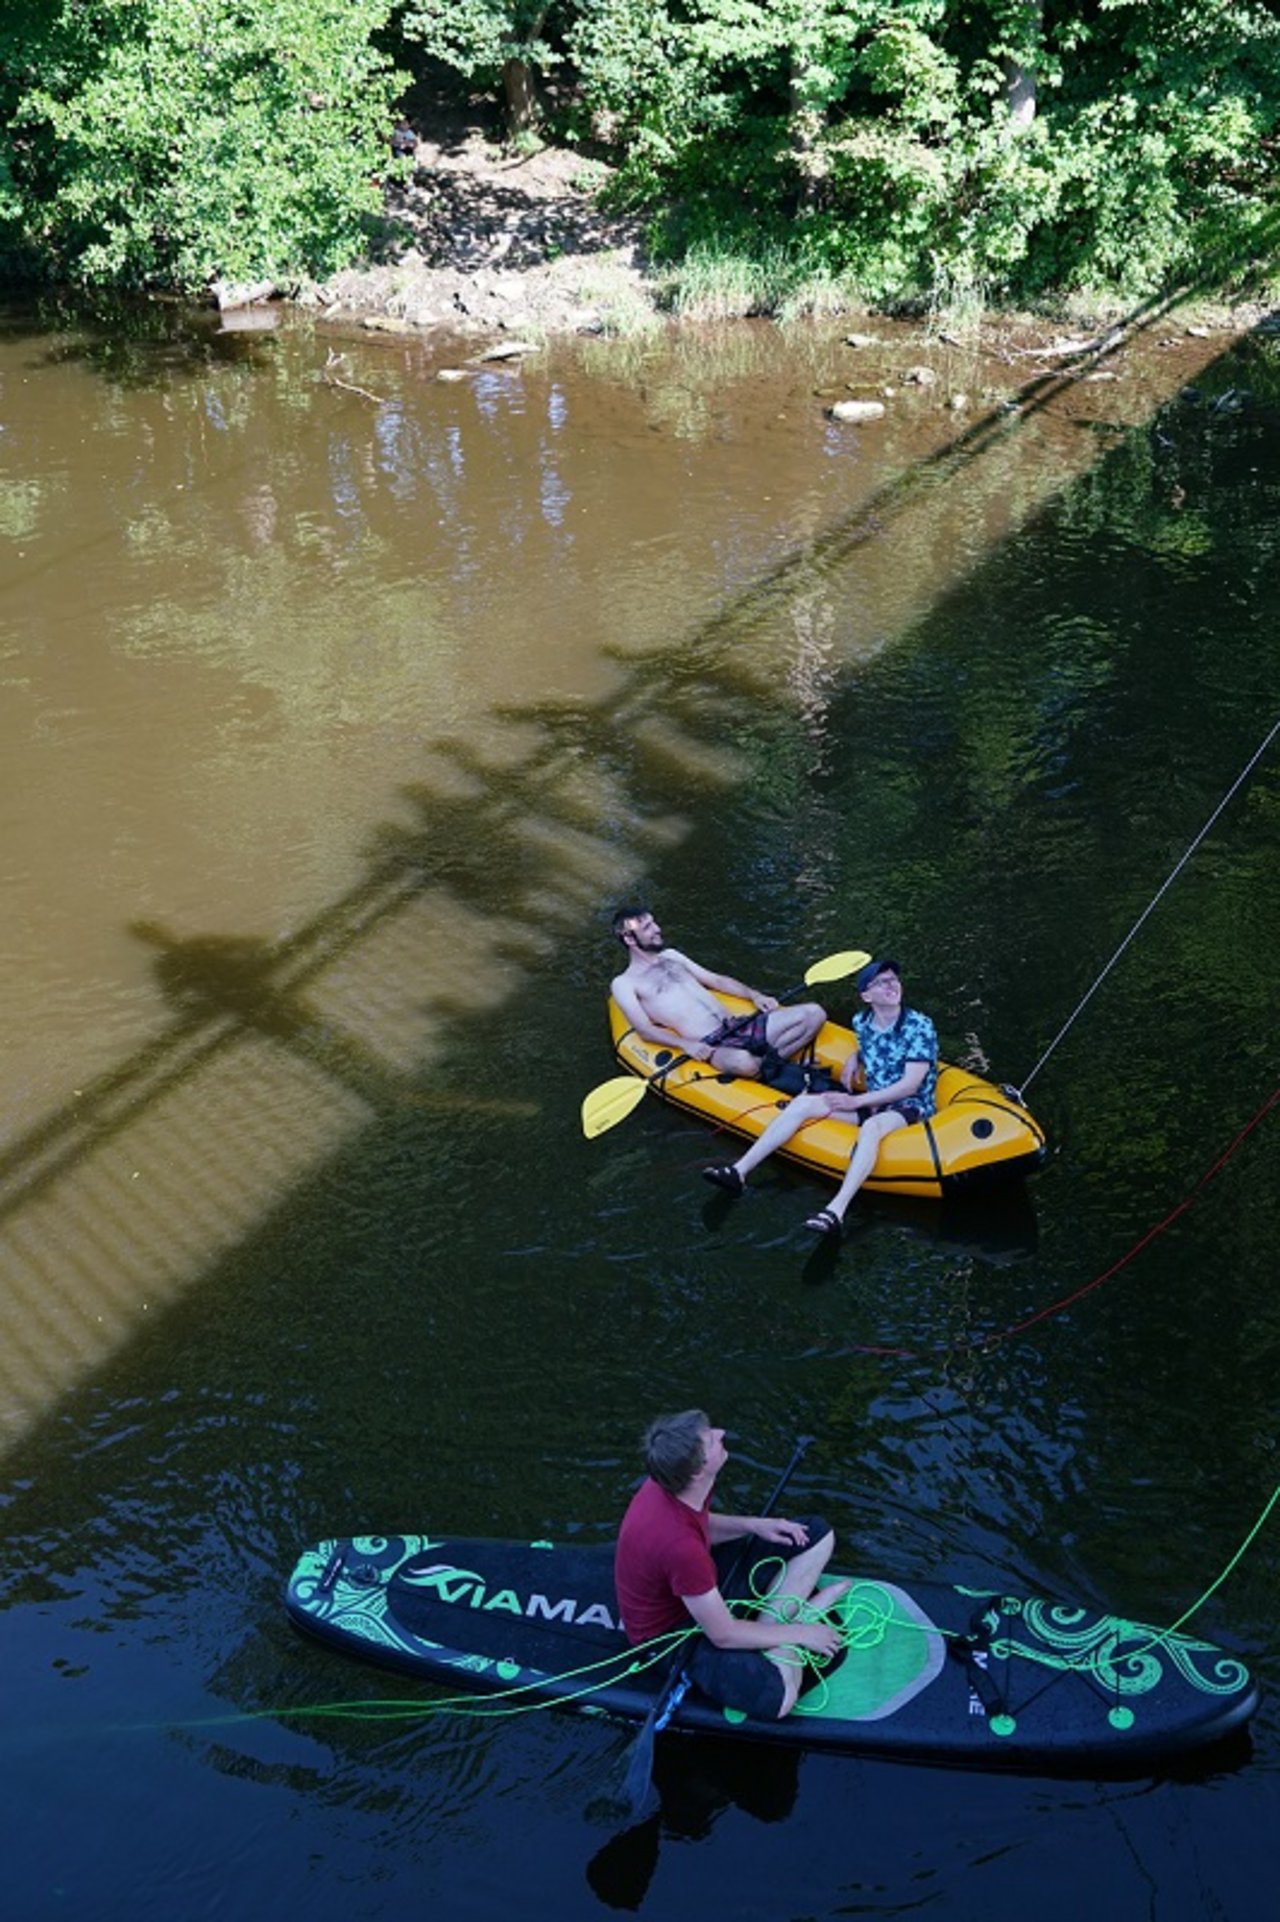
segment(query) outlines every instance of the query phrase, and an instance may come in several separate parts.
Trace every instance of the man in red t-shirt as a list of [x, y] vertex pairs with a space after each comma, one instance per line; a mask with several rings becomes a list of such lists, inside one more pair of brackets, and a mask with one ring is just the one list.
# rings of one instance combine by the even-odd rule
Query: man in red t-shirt
[[[834, 1533], [820, 1521], [713, 1514], [710, 1505], [715, 1480], [728, 1457], [722, 1429], [712, 1428], [702, 1410], [692, 1410], [654, 1420], [643, 1439], [648, 1478], [633, 1497], [620, 1528], [615, 1563], [615, 1585], [624, 1628], [632, 1644], [647, 1642], [693, 1621], [702, 1631], [687, 1665], [691, 1680], [717, 1703], [762, 1720], [789, 1714], [797, 1699], [804, 1670], [802, 1649], [828, 1661], [842, 1646], [837, 1628], [817, 1618], [846, 1592], [848, 1581], [831, 1582], [809, 1603], [834, 1546]], [[766, 1597], [764, 1612], [749, 1615], [731, 1610], [719, 1588], [724, 1575], [713, 1550], [747, 1536], [754, 1538], [734, 1585], [746, 1595]]]

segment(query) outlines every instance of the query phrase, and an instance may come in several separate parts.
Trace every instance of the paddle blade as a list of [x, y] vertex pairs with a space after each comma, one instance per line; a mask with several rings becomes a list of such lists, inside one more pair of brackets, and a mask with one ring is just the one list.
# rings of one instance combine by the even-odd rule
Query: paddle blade
[[650, 1887], [658, 1862], [660, 1846], [660, 1823], [652, 1817], [613, 1836], [592, 1858], [586, 1869], [587, 1882], [598, 1899], [613, 1909], [638, 1911]]
[[587, 1139], [592, 1139], [621, 1122], [643, 1099], [648, 1083], [634, 1075], [624, 1075], [613, 1079], [592, 1089], [583, 1100], [581, 1114], [583, 1132]]
[[851, 950], [832, 954], [813, 964], [805, 974], [805, 984], [811, 986], [847, 978], [868, 964], [872, 957], [867, 951]]
[[622, 1798], [626, 1812], [625, 1819], [630, 1826], [645, 1820], [658, 1809], [659, 1800], [653, 1780], [653, 1767], [656, 1717], [650, 1714], [636, 1739], [622, 1786]]

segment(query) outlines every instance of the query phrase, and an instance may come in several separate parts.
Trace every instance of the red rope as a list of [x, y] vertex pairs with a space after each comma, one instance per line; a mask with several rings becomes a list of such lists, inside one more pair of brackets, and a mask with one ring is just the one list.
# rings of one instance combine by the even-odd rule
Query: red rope
[[[734, 1118], [734, 1122], [767, 1109], [778, 1113], [786, 1103], [775, 1093], [760, 1103], [754, 1104]], [[678, 1162], [673, 1161], [668, 1165], [686, 1170], [696, 1167], [701, 1169], [707, 1166], [705, 1152], [701, 1152], [692, 1159], [683, 1158]], [[714, 1123], [711, 1132], [713, 1137], [729, 1131], [731, 1123], [726, 1119]], [[705, 1134], [699, 1129], [699, 1137], [705, 1141]]]
[[980, 1340], [957, 1343], [946, 1349], [923, 1351], [857, 1344], [853, 1345], [853, 1352], [896, 1358], [919, 1359], [921, 1352], [944, 1354], [993, 1350], [1007, 1340], [1060, 1313], [1098, 1288], [1124, 1268], [1190, 1208], [1197, 1196], [1231, 1159], [1280, 1099], [1278, 1087], [1200, 1178], [1187, 1195], [1159, 1222], [1151, 1228], [1116, 1261], [1086, 1284], [998, 1334], [986, 1336]]

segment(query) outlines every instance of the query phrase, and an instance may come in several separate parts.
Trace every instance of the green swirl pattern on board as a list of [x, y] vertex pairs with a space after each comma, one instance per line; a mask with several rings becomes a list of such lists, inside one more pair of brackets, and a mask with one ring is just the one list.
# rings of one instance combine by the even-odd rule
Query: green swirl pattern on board
[[537, 1676], [511, 1659], [448, 1651], [440, 1643], [402, 1633], [388, 1611], [388, 1579], [412, 1555], [444, 1545], [426, 1537], [352, 1537], [350, 1551], [378, 1565], [379, 1579], [367, 1586], [360, 1586], [341, 1576], [327, 1594], [319, 1586], [337, 1542], [324, 1542], [301, 1558], [294, 1580], [295, 1592], [317, 1617], [377, 1647], [399, 1651], [416, 1659], [425, 1647], [442, 1650], [442, 1665], [475, 1674], [492, 1674], [504, 1682], [513, 1682], [523, 1675]]
[[1013, 1657], [1064, 1667], [1089, 1676], [1110, 1693], [1129, 1696], [1145, 1694], [1159, 1686], [1166, 1676], [1166, 1660], [1191, 1687], [1210, 1695], [1232, 1695], [1248, 1685], [1250, 1675], [1245, 1665], [1211, 1644], [1110, 1615], [1098, 1615], [1084, 1608], [1006, 1597], [999, 1602], [1001, 1613], [1011, 1621], [1020, 1619], [1032, 1641], [1009, 1632], [990, 1641], [991, 1653], [1002, 1659]]
[[[319, 1584], [336, 1543], [321, 1543], [316, 1552], [303, 1557], [295, 1582], [298, 1597], [310, 1605], [317, 1618], [341, 1627], [344, 1631], [375, 1646], [414, 1656], [421, 1648], [441, 1645], [403, 1635], [388, 1616], [386, 1576], [411, 1554], [431, 1545], [430, 1538], [355, 1537], [350, 1544], [353, 1553], [384, 1562], [383, 1578], [365, 1588], [340, 1577], [329, 1594], [321, 1598]], [[519, 1672], [518, 1667], [480, 1657], [461, 1657], [453, 1665], [479, 1672], [493, 1668], [506, 1679]]]
[[[307, 1604], [318, 1619], [340, 1625], [344, 1631], [378, 1647], [412, 1654], [412, 1645], [387, 1618], [387, 1589], [382, 1579], [367, 1587], [358, 1587], [341, 1577], [329, 1593], [323, 1595], [319, 1584], [337, 1543], [325, 1542], [301, 1559], [293, 1584], [299, 1599]], [[350, 1545], [353, 1552], [367, 1558], [384, 1558], [392, 1544], [387, 1537], [355, 1538]], [[397, 1541], [390, 1557], [392, 1567], [409, 1551], [407, 1542]]]

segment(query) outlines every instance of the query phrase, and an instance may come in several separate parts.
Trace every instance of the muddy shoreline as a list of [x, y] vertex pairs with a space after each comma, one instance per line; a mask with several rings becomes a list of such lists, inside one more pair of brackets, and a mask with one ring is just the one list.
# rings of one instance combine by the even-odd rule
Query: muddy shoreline
[[455, 335], [544, 339], [558, 334], [629, 334], [659, 324], [662, 283], [645, 262], [641, 221], [606, 213], [597, 202], [607, 170], [571, 151], [546, 146], [523, 156], [495, 143], [477, 121], [437, 124], [430, 137], [418, 136], [405, 178], [388, 181], [385, 191], [386, 232], [380, 256], [295, 290], [296, 301], [328, 320], [361, 320], [384, 331], [446, 330]]

